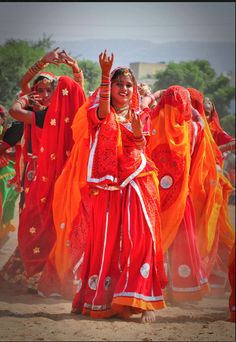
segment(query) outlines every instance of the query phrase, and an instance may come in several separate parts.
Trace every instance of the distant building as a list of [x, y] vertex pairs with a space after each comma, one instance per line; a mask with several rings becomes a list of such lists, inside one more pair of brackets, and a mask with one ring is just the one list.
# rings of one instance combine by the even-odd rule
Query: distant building
[[138, 81], [143, 80], [143, 81], [150, 80], [150, 84], [151, 83], [153, 82], [151, 81], [156, 73], [159, 72], [163, 71], [167, 68], [167, 64], [163, 62], [157, 63], [148, 63], [137, 62], [133, 63], [130, 63], [130, 67], [133, 71]]

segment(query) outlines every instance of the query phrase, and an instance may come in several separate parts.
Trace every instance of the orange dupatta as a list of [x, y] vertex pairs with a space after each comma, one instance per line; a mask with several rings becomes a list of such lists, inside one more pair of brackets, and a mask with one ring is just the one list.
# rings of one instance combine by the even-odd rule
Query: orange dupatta
[[189, 120], [191, 117], [191, 110], [190, 101], [186, 89], [180, 86], [170, 86], [163, 94], [158, 104], [153, 112], [152, 123], [152, 132], [148, 144], [148, 148], [151, 158], [155, 163], [159, 171], [160, 193], [161, 210], [162, 236], [163, 250], [165, 253], [173, 241], [176, 235], [184, 214], [188, 192], [189, 174], [191, 156], [190, 155], [190, 143]]
[[[192, 199], [196, 216], [197, 238], [198, 245], [201, 256], [205, 257], [209, 255], [213, 247], [216, 234], [217, 224], [228, 215], [220, 215], [225, 212], [227, 206], [226, 199], [228, 191], [226, 184], [223, 187], [224, 179], [223, 174], [217, 171], [217, 164], [222, 167], [223, 162], [222, 155], [217, 146], [214, 140], [205, 116], [203, 101], [203, 96], [200, 91], [193, 88], [188, 88], [190, 94], [193, 107], [196, 108], [204, 120], [205, 126], [202, 138], [194, 157], [192, 163], [190, 181], [190, 195]], [[231, 232], [230, 235], [232, 237]]]
[[53, 208], [53, 216], [56, 233], [56, 242], [49, 256], [49, 262], [54, 265], [61, 282], [63, 282], [65, 276], [72, 265], [72, 260], [71, 251], [68, 244], [70, 237], [72, 223], [79, 209], [81, 200], [81, 190], [86, 187], [87, 165], [89, 150], [89, 143], [88, 126], [87, 113], [88, 101], [86, 101], [84, 105], [79, 109], [76, 115], [72, 126], [73, 136], [75, 143], [72, 149], [71, 154], [66, 164], [62, 173], [58, 178], [54, 187]]

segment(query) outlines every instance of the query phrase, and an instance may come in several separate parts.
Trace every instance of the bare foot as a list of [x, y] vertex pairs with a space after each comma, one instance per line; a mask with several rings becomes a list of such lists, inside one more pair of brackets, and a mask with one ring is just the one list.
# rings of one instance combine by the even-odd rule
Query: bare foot
[[154, 322], [156, 318], [155, 317], [155, 313], [156, 312], [152, 311], [146, 310], [148, 311], [144, 311], [142, 314], [141, 321], [143, 323], [150, 323]]

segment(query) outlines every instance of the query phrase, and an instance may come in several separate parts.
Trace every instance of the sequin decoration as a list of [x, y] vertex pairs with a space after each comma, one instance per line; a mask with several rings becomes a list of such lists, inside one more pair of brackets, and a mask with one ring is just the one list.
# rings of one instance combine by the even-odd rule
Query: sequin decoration
[[93, 275], [89, 278], [88, 283], [88, 285], [90, 289], [95, 290], [96, 290], [98, 282], [98, 277], [97, 275]]
[[62, 89], [62, 94], [63, 96], [67, 96], [69, 92], [68, 89], [64, 88], [66, 89]]
[[164, 189], [169, 189], [173, 184], [173, 178], [171, 176], [167, 175], [166, 175], [162, 177], [160, 181], [160, 186]]
[[179, 266], [178, 269], [178, 273], [182, 278], [186, 278], [190, 276], [191, 272], [191, 268], [187, 265], [185, 264], [183, 264]]
[[145, 279], [148, 278], [150, 270], [150, 266], [149, 263], [145, 263], [141, 266], [140, 271], [141, 274]]

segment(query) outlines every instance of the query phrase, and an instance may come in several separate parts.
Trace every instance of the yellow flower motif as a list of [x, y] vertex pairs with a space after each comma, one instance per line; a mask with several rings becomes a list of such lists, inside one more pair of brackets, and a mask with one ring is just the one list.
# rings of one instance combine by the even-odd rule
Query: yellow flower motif
[[44, 196], [43, 199], [42, 197], [40, 201], [43, 203], [47, 202], [46, 201], [46, 198]]
[[40, 150], [40, 152], [44, 152], [44, 147], [41, 147]]
[[29, 187], [25, 188], [25, 193], [28, 193], [29, 191]]
[[42, 176], [42, 181], [45, 182], [47, 181], [47, 178], [44, 176]]
[[52, 126], [56, 126], [56, 119], [54, 118], [55, 119], [51, 119], [50, 124]]
[[34, 255], [35, 254], [39, 254], [40, 252], [40, 248], [39, 247], [35, 247], [33, 250]]
[[62, 92], [63, 96], [67, 96], [69, 92], [68, 89], [64, 88], [66, 89], [62, 89]]
[[55, 160], [56, 158], [55, 153], [54, 153], [50, 155], [51, 160]]
[[31, 234], [35, 234], [36, 232], [36, 228], [35, 227], [31, 227], [29, 230], [29, 231]]
[[71, 152], [70, 151], [66, 151], [66, 156], [69, 157]]
[[67, 117], [64, 119], [65, 123], [69, 123], [70, 119], [71, 118]]

